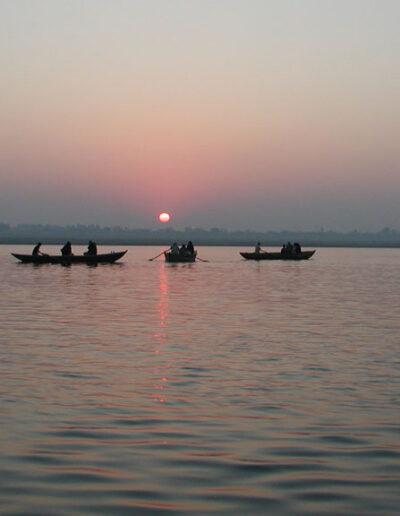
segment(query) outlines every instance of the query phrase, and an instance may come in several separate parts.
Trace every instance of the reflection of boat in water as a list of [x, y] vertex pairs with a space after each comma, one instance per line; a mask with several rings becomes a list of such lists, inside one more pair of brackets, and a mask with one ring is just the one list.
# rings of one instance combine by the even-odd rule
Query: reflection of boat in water
[[173, 254], [170, 252], [164, 252], [165, 260], [166, 262], [171, 263], [191, 263], [195, 262], [197, 254], [197, 250], [196, 252], [195, 250], [193, 254]]
[[23, 263], [46, 264], [59, 264], [66, 265], [83, 263], [84, 264], [91, 265], [107, 263], [113, 263], [121, 258], [126, 254], [127, 250], [124, 251], [93, 255], [72, 255], [66, 256], [41, 254], [39, 255], [26, 254], [10, 253]]
[[302, 251], [298, 253], [294, 252], [288, 252], [284, 253], [278, 252], [263, 252], [259, 253], [251, 252], [240, 252], [242, 257], [248, 260], [306, 260], [313, 256], [316, 250], [312, 250], [310, 251]]

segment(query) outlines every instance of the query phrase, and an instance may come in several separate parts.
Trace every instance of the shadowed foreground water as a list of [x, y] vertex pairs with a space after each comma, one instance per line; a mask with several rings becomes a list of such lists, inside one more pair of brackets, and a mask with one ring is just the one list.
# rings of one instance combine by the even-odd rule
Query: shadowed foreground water
[[49, 515], [212, 514], [351, 515], [398, 515], [400, 502], [400, 355], [399, 334], [400, 250], [319, 249], [314, 258], [306, 262], [246, 262], [239, 257], [238, 248], [200, 248], [199, 255], [209, 263], [170, 265], [148, 259], [162, 250], [158, 247], [131, 247], [121, 264], [97, 266], [19, 265], [8, 252], [29, 250], [24, 246], [0, 246], [1, 301], [0, 366], [0, 514], [5, 515]]

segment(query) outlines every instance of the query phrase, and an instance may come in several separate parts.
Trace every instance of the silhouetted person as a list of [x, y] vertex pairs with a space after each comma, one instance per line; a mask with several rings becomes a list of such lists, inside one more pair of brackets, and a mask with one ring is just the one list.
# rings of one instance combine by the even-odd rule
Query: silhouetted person
[[194, 247], [192, 241], [188, 241], [186, 248], [188, 253], [192, 255], [194, 254]]
[[95, 242], [90, 240], [88, 245], [88, 249], [87, 252], [83, 253], [86, 255], [97, 255], [97, 246]]
[[286, 254], [287, 252], [286, 246], [284, 243], [281, 250], [281, 254]]
[[261, 251], [261, 246], [260, 242], [257, 242], [256, 246], [255, 247], [255, 252], [256, 254], [260, 254], [262, 250]]
[[34, 256], [38, 256], [39, 254], [43, 254], [40, 250], [41, 245], [42, 245], [40, 241], [34, 248], [32, 252], [33, 257]]
[[293, 246], [290, 241], [289, 241], [286, 246], [286, 249], [288, 253], [292, 253], [293, 251]]
[[293, 245], [294, 251], [296, 254], [300, 254], [301, 252], [301, 247], [299, 243], [297, 242], [296, 241]]
[[69, 240], [63, 247], [61, 250], [62, 257], [63, 256], [71, 256], [72, 254], [72, 250], [71, 243]]
[[170, 250], [171, 248], [171, 254], [174, 255], [179, 255], [179, 248], [176, 242], [174, 242], [171, 247]]
[[179, 250], [179, 254], [183, 256], [187, 255], [187, 249], [185, 244], [182, 244], [180, 249]]

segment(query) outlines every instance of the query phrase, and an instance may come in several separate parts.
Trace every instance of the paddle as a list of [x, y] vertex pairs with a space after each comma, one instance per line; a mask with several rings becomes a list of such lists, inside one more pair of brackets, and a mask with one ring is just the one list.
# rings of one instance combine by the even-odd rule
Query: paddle
[[163, 251], [156, 256], [148, 260], [151, 261], [152, 261], [160, 256], [165, 252], [169, 251], [170, 249], [171, 248], [167, 249], [164, 251]]
[[202, 259], [198, 257], [196, 257], [196, 259], [201, 261], [204, 262], [209, 262], [209, 260]]

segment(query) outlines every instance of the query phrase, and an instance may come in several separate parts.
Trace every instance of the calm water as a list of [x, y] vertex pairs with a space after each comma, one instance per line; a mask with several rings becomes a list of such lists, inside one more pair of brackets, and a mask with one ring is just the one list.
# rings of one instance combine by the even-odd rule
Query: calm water
[[209, 263], [168, 265], [160, 261], [147, 261], [163, 249], [159, 247], [131, 247], [121, 264], [97, 266], [20, 265], [9, 254], [10, 250], [31, 251], [29, 246], [0, 246], [1, 315], [0, 352], [0, 514], [5, 515], [60, 515], [203, 514], [344, 515], [398, 515], [400, 510], [400, 249], [319, 249], [312, 260], [298, 263], [276, 262], [251, 263], [240, 259], [237, 248], [200, 248], [198, 255]]

